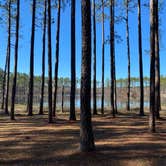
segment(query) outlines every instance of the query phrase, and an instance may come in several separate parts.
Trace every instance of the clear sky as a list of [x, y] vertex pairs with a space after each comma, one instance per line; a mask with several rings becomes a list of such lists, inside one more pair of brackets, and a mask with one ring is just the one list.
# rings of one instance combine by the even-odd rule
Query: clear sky
[[[31, 7], [29, 1], [21, 0], [21, 37], [19, 43], [19, 50], [18, 71], [21, 72], [29, 73], [30, 40], [31, 30]], [[61, 18], [60, 41], [60, 56], [59, 73], [59, 77], [70, 77], [70, 7], [68, 4], [62, 12]], [[116, 42], [116, 66], [117, 78], [127, 78], [127, 61], [126, 38], [126, 29], [124, 23], [117, 23], [115, 27], [117, 34], [120, 35], [123, 40], [120, 44]], [[132, 13], [129, 14], [130, 39], [131, 49], [131, 76], [135, 77], [139, 76], [138, 46], [138, 42], [137, 15], [137, 8], [135, 8]], [[149, 76], [149, 66], [150, 56], [144, 51], [149, 49], [149, 9], [144, 7], [142, 10], [142, 24], [143, 46], [143, 55], [144, 71], [144, 75]], [[81, 0], [76, 0], [76, 69], [77, 77], [80, 77], [81, 61]], [[41, 28], [37, 27], [36, 29], [35, 44], [35, 67], [34, 71], [35, 75], [41, 75], [41, 58], [42, 37], [42, 33]], [[165, 58], [166, 51], [164, 43], [166, 37], [165, 33], [166, 27], [165, 20], [166, 10], [165, 7], [161, 15], [161, 48], [160, 52], [161, 58], [161, 74], [166, 76], [166, 71], [165, 67], [166, 63], [166, 56]], [[0, 57], [1, 55], [0, 67], [4, 68], [6, 54], [7, 36], [6, 30], [6, 26], [1, 26], [0, 31], [1, 40], [0, 45]], [[97, 79], [101, 81], [101, 23], [97, 22], [97, 27]], [[53, 10], [51, 16], [55, 18], [55, 22], [52, 26], [52, 50], [53, 70], [54, 72], [55, 58], [55, 48], [56, 26], [56, 21], [57, 11]], [[105, 78], [110, 78], [110, 47], [108, 43], [105, 47]], [[109, 22], [108, 19], [105, 23], [105, 37], [109, 36]], [[13, 51], [12, 50], [11, 67], [11, 72], [13, 71], [14, 59]], [[118, 8], [115, 9], [116, 15], [119, 15], [120, 11]], [[47, 66], [48, 62], [46, 57], [46, 75], [47, 73]], [[105, 13], [109, 14], [109, 10], [107, 8]], [[14, 44], [14, 39], [11, 43]], [[47, 51], [46, 56], [47, 58]]]

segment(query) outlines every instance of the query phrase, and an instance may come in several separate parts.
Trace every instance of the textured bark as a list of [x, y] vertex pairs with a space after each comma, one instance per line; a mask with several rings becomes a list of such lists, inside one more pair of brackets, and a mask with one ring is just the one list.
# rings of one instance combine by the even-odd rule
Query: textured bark
[[16, 38], [15, 43], [15, 49], [14, 64], [14, 71], [13, 84], [12, 89], [11, 104], [11, 115], [10, 113], [11, 120], [14, 120], [15, 119], [14, 115], [15, 103], [16, 87], [17, 79], [17, 72], [18, 56], [18, 52], [19, 36], [19, 29], [20, 13], [20, 0], [17, 0], [17, 8], [16, 23], [16, 33], [15, 40]]
[[10, 66], [11, 50], [11, 0], [9, 0], [8, 3], [8, 44], [7, 49], [8, 47], [7, 55], [8, 53], [7, 58], [8, 56], [7, 60], [8, 58], [7, 67], [7, 77], [6, 88], [5, 103], [5, 114], [9, 114], [8, 107], [9, 90], [10, 74]]
[[46, 39], [46, 23], [47, 19], [46, 21], [47, 17], [47, 0], [44, 0], [44, 10], [43, 25], [43, 33], [42, 42], [43, 46], [42, 51], [42, 77], [41, 75], [42, 79], [41, 90], [40, 103], [39, 114], [42, 115], [43, 113], [43, 109], [44, 95], [45, 79], [45, 49], [46, 45], [45, 47]]
[[149, 128], [150, 132], [155, 132], [155, 0], [150, 0], [150, 57], [151, 55], [150, 64], [150, 106], [149, 123]]
[[30, 55], [30, 72], [29, 85], [28, 100], [27, 107], [28, 115], [31, 116], [33, 115], [33, 96], [34, 80], [34, 50], [35, 34], [35, 24], [36, 8], [36, 0], [33, 0], [32, 19], [31, 37]]
[[97, 115], [96, 100], [96, 13], [95, 4], [95, 0], [93, 0], [93, 115]]
[[92, 128], [91, 115], [91, 105], [90, 107], [91, 99], [91, 13], [90, 0], [83, 0], [81, 1], [82, 7], [82, 55], [81, 74], [81, 97], [80, 95], [81, 101], [81, 105], [80, 124], [80, 150], [83, 151], [92, 151], [95, 149], [93, 132]]
[[48, 0], [48, 110], [49, 108], [48, 115], [48, 122], [51, 123], [52, 123], [52, 50], [51, 43], [52, 45], [51, 40], [51, 0]]
[[105, 70], [104, 66], [105, 52], [105, 43], [104, 45], [105, 38], [104, 33], [105, 31], [104, 20], [105, 22], [104, 17], [104, 1], [102, 0], [102, 89], [101, 104], [101, 113], [104, 114], [104, 68]]
[[72, 120], [76, 120], [75, 109], [75, 100], [76, 78], [76, 67], [75, 62], [76, 60], [75, 53], [76, 55], [75, 50], [76, 52], [75, 45], [75, 39], [76, 41], [75, 32], [75, 0], [72, 0], [71, 3], [71, 84], [70, 101], [70, 118], [68, 119]]
[[140, 116], [143, 116], [144, 114], [144, 90], [143, 75], [143, 67], [142, 52], [142, 33], [141, 18], [141, 2], [142, 1], [138, 0], [138, 39], [139, 55], [139, 66], [140, 82]]
[[60, 30], [60, 25], [61, 9], [61, 0], [58, 0], [58, 6], [57, 21], [57, 25], [56, 40], [56, 57], [55, 68], [54, 83], [54, 95], [53, 110], [53, 116], [57, 115], [56, 114], [56, 106], [57, 90], [58, 76], [59, 56], [59, 46]]
[[114, 70], [114, 0], [111, 0], [110, 11], [111, 20], [110, 21], [110, 47], [111, 59], [110, 57], [111, 61], [111, 108], [113, 117], [115, 117], [115, 107], [114, 103], [115, 105], [114, 101], [115, 103], [114, 99], [115, 95], [114, 97], [114, 89], [115, 91], [114, 86], [115, 88], [114, 83], [115, 83], [114, 78], [115, 80], [114, 73], [115, 75]]
[[130, 78], [130, 48], [129, 33], [129, 29], [128, 18], [128, 14], [129, 10], [128, 12], [128, 6], [129, 0], [126, 0], [126, 34], [127, 46], [127, 50], [128, 64], [128, 89], [127, 96], [128, 100], [127, 103], [127, 109], [129, 112], [130, 108], [130, 81], [131, 83]]
[[[64, 108], [63, 110], [64, 106], [64, 84], [62, 87], [62, 97], [61, 108], [62, 114], [64, 112]], [[71, 118], [71, 120], [72, 120], [72, 119]]]
[[159, 46], [159, 21], [158, 16], [159, 18], [158, 13], [158, 0], [156, 0], [155, 11], [155, 25], [156, 23], [155, 30], [155, 70], [156, 68], [155, 72], [156, 70], [155, 77], [155, 102], [156, 102], [155, 106], [156, 118], [159, 119], [160, 117], [160, 113], [161, 105], [160, 100], [161, 102], [160, 89], [160, 61]]

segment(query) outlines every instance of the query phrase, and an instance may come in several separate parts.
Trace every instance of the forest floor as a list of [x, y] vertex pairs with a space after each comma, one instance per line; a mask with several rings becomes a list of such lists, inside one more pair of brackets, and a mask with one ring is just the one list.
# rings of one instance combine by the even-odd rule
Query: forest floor
[[157, 121], [156, 129], [157, 133], [153, 134], [149, 133], [148, 128], [148, 116], [140, 117], [137, 115], [136, 110], [131, 112], [121, 111], [117, 117], [113, 118], [108, 114], [103, 116], [99, 115], [93, 117], [93, 125], [95, 138], [96, 152], [82, 153], [79, 152], [79, 119], [76, 122], [68, 121], [68, 113], [58, 113], [56, 121], [52, 124], [48, 124], [47, 119], [47, 115], [35, 115], [31, 117], [26, 116], [26, 112], [17, 109], [16, 121], [12, 121], [6, 116], [1, 113], [0, 116], [0, 165], [4, 166], [5, 165], [27, 166], [31, 165], [37, 166], [42, 165], [75, 166], [79, 165], [84, 166], [98, 165], [107, 166], [166, 166], [166, 112], [161, 111], [162, 119]]

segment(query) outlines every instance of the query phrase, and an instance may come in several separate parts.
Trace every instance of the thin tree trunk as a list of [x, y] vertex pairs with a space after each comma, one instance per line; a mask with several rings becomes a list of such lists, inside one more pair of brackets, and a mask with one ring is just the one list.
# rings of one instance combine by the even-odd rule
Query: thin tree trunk
[[17, 72], [18, 56], [18, 52], [19, 36], [19, 29], [20, 13], [20, 0], [17, 0], [17, 8], [16, 23], [16, 33], [15, 40], [16, 38], [15, 43], [15, 58], [14, 71], [13, 84], [12, 89], [11, 104], [11, 120], [14, 120], [15, 119], [14, 115], [15, 103], [16, 87], [17, 81]]
[[27, 107], [29, 117], [30, 116], [34, 115], [33, 114], [33, 96], [34, 80], [34, 50], [35, 34], [35, 23], [36, 7], [36, 0], [33, 0], [32, 18], [32, 22], [31, 35], [31, 41], [30, 56], [30, 72], [29, 85], [28, 100]]
[[81, 1], [82, 7], [82, 56], [81, 75], [81, 92], [80, 96], [81, 100], [81, 105], [80, 124], [80, 150], [83, 151], [92, 151], [95, 149], [93, 132], [91, 118], [91, 71], [91, 11], [90, 0], [83, 0]]
[[64, 111], [64, 84], [62, 87], [62, 97], [61, 110], [63, 114]]
[[150, 0], [150, 53], [151, 57], [150, 62], [150, 107], [149, 124], [149, 128], [150, 132], [155, 132], [155, 7], [156, 3], [155, 5], [155, 0]]
[[129, 36], [129, 32], [128, 17], [128, 2], [129, 4], [128, 0], [126, 2], [126, 33], [127, 45], [127, 49], [128, 63], [128, 86], [127, 99], [128, 97], [127, 105], [127, 109], [129, 112], [130, 108], [130, 81], [131, 83], [130, 78], [130, 47]]
[[159, 23], [158, 19], [159, 21], [158, 16], [159, 18], [158, 13], [158, 0], [156, 0], [155, 13], [155, 22], [156, 26], [155, 29], [155, 67], [156, 71], [155, 76], [155, 100], [156, 104], [155, 106], [156, 118], [159, 119], [160, 117], [160, 113], [161, 105], [160, 100], [161, 102], [160, 89], [160, 62], [159, 47]]
[[52, 123], [52, 48], [51, 43], [52, 45], [51, 40], [51, 0], [48, 0], [48, 110], [49, 108], [48, 115], [48, 122], [51, 123]]
[[9, 100], [8, 102], [9, 94], [9, 88], [10, 84], [9, 86], [10, 78], [10, 64], [11, 48], [11, 0], [9, 0], [8, 5], [8, 52], [7, 50], [8, 55], [6, 56], [8, 56], [7, 75], [6, 91], [5, 102], [5, 114], [9, 114], [8, 108], [8, 104]]
[[104, 18], [104, 1], [102, 0], [102, 90], [101, 105], [101, 113], [104, 114], [104, 66], [105, 52], [105, 43], [104, 45], [105, 40], [104, 31], [105, 31], [104, 22], [105, 21]]
[[71, 3], [71, 85], [70, 100], [70, 118], [68, 119], [72, 120], [76, 120], [75, 109], [75, 100], [76, 78], [76, 73], [75, 58], [75, 39], [76, 41], [75, 36], [75, 0], [72, 0]]
[[143, 67], [142, 52], [142, 32], [141, 28], [142, 30], [141, 21], [141, 4], [140, 0], [138, 0], [138, 35], [139, 51], [139, 66], [140, 82], [140, 116], [143, 116], [144, 114], [144, 90], [143, 75]]
[[95, 0], [93, 0], [93, 115], [97, 115], [96, 100], [96, 13], [95, 4]]
[[6, 59], [4, 72], [3, 75], [4, 73], [3, 78], [2, 93], [2, 102], [1, 109], [4, 109], [5, 96], [6, 90], [6, 76], [7, 72], [8, 60], [8, 54], [9, 56], [8, 51], [8, 47], [7, 45], [7, 50]]
[[57, 25], [56, 40], [56, 59], [55, 66], [54, 85], [54, 95], [53, 110], [53, 116], [57, 115], [56, 114], [56, 105], [57, 91], [58, 75], [59, 58], [59, 47], [60, 31], [60, 25], [61, 9], [61, 0], [58, 0], [58, 6], [57, 21]]
[[111, 61], [111, 108], [113, 117], [115, 117], [115, 108], [114, 103], [115, 105], [114, 100], [114, 86], [115, 88], [114, 83], [114, 78], [115, 80], [114, 73], [114, 17], [113, 19], [114, 15], [114, 6], [113, 8], [114, 4], [114, 0], [111, 0], [110, 7], [110, 14], [111, 18], [110, 23], [110, 45]]
[[40, 105], [39, 114], [42, 115], [43, 113], [43, 109], [44, 95], [45, 79], [45, 49], [46, 45], [45, 47], [46, 39], [46, 23], [47, 19], [46, 21], [47, 17], [47, 0], [44, 0], [44, 10], [43, 25], [43, 38], [42, 45], [43, 43], [42, 54], [42, 79], [41, 90]]

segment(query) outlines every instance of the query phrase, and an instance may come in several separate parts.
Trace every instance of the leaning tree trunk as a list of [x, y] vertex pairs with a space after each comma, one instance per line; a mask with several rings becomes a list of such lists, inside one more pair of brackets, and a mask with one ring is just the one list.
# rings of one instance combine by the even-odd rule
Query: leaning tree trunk
[[104, 32], [105, 34], [104, 30], [105, 32], [104, 21], [105, 21], [104, 16], [104, 1], [102, 0], [102, 92], [101, 96], [102, 94], [101, 99], [101, 113], [104, 114], [104, 68], [105, 70], [104, 66], [105, 52], [105, 46], [104, 41], [105, 43], [105, 39]]
[[5, 114], [9, 114], [8, 107], [9, 90], [9, 88], [10, 84], [9, 86], [10, 78], [10, 60], [11, 56], [10, 58], [11, 54], [11, 0], [9, 0], [8, 5], [8, 47], [7, 47], [8, 49], [7, 54], [8, 52], [7, 58], [8, 56], [7, 69], [7, 76], [6, 89], [5, 104]]
[[141, 28], [142, 30], [141, 21], [141, 4], [140, 0], [138, 0], [138, 42], [139, 46], [138, 44], [139, 48], [139, 66], [140, 82], [140, 116], [143, 116], [144, 114], [144, 90], [143, 75], [143, 67], [142, 52], [142, 32]]
[[76, 120], [75, 109], [75, 99], [76, 83], [76, 69], [75, 60], [76, 62], [75, 53], [75, 39], [76, 41], [75, 36], [75, 0], [72, 0], [71, 3], [71, 85], [70, 100], [70, 118], [68, 119], [72, 120]]
[[81, 1], [82, 7], [82, 56], [81, 75], [81, 92], [80, 96], [81, 100], [81, 105], [80, 124], [80, 150], [83, 151], [92, 151], [95, 149], [93, 132], [91, 120], [91, 73], [91, 11], [90, 0], [83, 0]]
[[18, 56], [18, 52], [19, 36], [19, 29], [20, 13], [20, 0], [17, 0], [17, 8], [16, 23], [16, 33], [15, 40], [16, 38], [15, 45], [15, 58], [14, 71], [13, 84], [12, 89], [11, 104], [11, 113], [10, 117], [11, 115], [11, 120], [14, 120], [15, 119], [14, 114], [15, 99], [16, 91], [17, 76], [17, 72]]
[[95, 0], [93, 0], [93, 115], [97, 115], [96, 100], [96, 13], [95, 4]]
[[5, 92], [6, 88], [6, 77], [8, 62], [8, 54], [9, 56], [8, 51], [8, 45], [7, 47], [7, 51], [5, 65], [3, 76], [2, 90], [2, 102], [1, 109], [4, 109], [5, 96], [6, 90]]
[[158, 13], [158, 0], [156, 0], [155, 13], [155, 22], [156, 26], [155, 27], [155, 67], [156, 71], [155, 76], [155, 102], [156, 102], [155, 106], [156, 118], [159, 119], [160, 117], [161, 102], [160, 89], [160, 62], [159, 47], [159, 21], [158, 16], [159, 18]]
[[30, 55], [30, 72], [29, 85], [28, 100], [27, 107], [28, 115], [31, 116], [33, 115], [33, 97], [34, 81], [34, 50], [35, 34], [35, 23], [36, 7], [36, 0], [33, 0], [32, 18], [32, 22], [31, 35], [31, 40]]
[[58, 6], [57, 21], [57, 25], [56, 40], [56, 56], [55, 69], [54, 84], [54, 95], [53, 110], [53, 116], [57, 115], [56, 114], [56, 106], [57, 92], [58, 76], [59, 56], [59, 47], [60, 31], [60, 25], [61, 9], [61, 0], [58, 0]]
[[150, 0], [150, 53], [151, 57], [150, 62], [150, 107], [149, 124], [149, 129], [151, 132], [155, 132], [155, 103], [156, 105], [155, 100], [155, 7], [156, 3], [155, 5], [155, 0]]
[[129, 35], [129, 31], [128, 16], [128, 2], [129, 4], [128, 0], [126, 2], [126, 34], [127, 46], [127, 50], [128, 64], [128, 84], [127, 97], [128, 101], [127, 99], [127, 109], [129, 112], [130, 108], [130, 81], [131, 83], [130, 78], [130, 48]]
[[114, 17], [113, 19], [114, 15], [114, 0], [111, 0], [110, 7], [110, 16], [111, 16], [110, 20], [111, 18], [110, 23], [110, 45], [111, 61], [111, 106], [113, 117], [115, 117], [115, 108], [114, 103], [115, 105], [114, 100], [114, 86], [115, 88], [114, 83], [115, 83], [114, 80], [115, 79], [114, 74]]
[[62, 85], [62, 96], [61, 109], [62, 114], [64, 111], [64, 85]]
[[46, 21], [47, 17], [47, 0], [44, 0], [44, 10], [43, 25], [43, 37], [42, 42], [43, 46], [42, 51], [42, 77], [41, 92], [40, 103], [39, 114], [42, 115], [43, 113], [43, 109], [44, 95], [45, 79], [45, 49], [46, 45], [45, 47], [46, 39], [46, 23], [47, 19]]
[[51, 38], [51, 0], [48, 0], [48, 10], [47, 8], [48, 12], [48, 32], [47, 30], [48, 34], [48, 110], [49, 108], [48, 115], [48, 122], [51, 123], [52, 123], [52, 53]]

